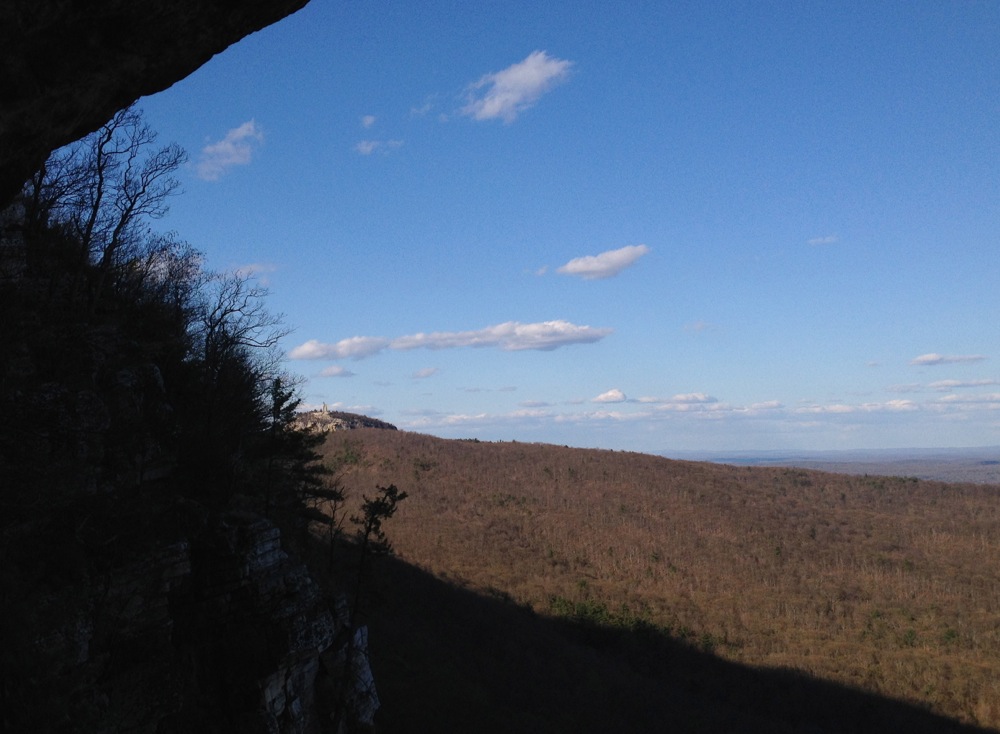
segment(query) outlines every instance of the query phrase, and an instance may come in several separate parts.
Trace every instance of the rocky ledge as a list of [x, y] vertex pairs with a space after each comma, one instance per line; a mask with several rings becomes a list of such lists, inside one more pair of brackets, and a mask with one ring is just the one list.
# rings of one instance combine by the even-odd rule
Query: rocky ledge
[[368, 428], [391, 430], [397, 430], [396, 426], [380, 420], [359, 414], [328, 410], [324, 408], [317, 410], [307, 411], [299, 413], [294, 423], [295, 427], [301, 430], [307, 430], [322, 433]]

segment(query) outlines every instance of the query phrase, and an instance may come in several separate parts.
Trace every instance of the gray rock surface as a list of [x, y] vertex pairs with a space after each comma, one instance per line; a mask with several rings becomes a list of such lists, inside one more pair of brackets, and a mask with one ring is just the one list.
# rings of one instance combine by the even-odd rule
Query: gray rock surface
[[374, 418], [358, 414], [322, 409], [299, 413], [294, 423], [295, 427], [301, 430], [309, 430], [323, 433], [358, 429], [363, 428], [373, 428], [389, 430], [397, 430], [396, 426]]

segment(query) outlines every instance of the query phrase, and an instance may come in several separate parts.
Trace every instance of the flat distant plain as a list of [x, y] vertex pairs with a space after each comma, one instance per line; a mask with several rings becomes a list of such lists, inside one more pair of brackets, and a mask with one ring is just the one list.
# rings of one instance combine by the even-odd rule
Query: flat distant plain
[[786, 451], [696, 452], [659, 452], [665, 457], [744, 466], [780, 466], [804, 468], [845, 474], [899, 476], [947, 482], [969, 482], [985, 484], [1000, 484], [1000, 447], [963, 448], [858, 450], [807, 452]]

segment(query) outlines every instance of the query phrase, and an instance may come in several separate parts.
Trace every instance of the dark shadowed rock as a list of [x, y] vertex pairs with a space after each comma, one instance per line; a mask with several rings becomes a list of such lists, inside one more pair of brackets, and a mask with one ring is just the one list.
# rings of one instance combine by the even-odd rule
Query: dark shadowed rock
[[85, 3], [62, 0], [5, 0], [0, 5], [0, 205], [6, 204], [53, 150], [95, 130], [119, 110], [140, 97], [161, 91], [190, 74], [213, 56], [240, 39], [283, 18], [304, 6], [308, 0], [94, 0]]
[[[20, 598], [0, 600], [0, 634], [5, 640], [5, 655], [0, 661], [0, 679], [4, 680], [3, 730], [15, 731], [129, 731], [145, 734], [200, 731], [299, 734], [322, 731], [338, 701], [330, 692], [345, 669], [344, 648], [349, 634], [346, 599], [328, 600], [304, 566], [286, 554], [279, 529], [262, 517], [243, 511], [211, 512], [191, 501], [124, 500], [104, 508], [100, 497], [76, 505], [65, 529], [53, 518], [6, 530], [6, 558], [15, 571], [38, 580], [19, 579]], [[374, 690], [366, 656], [354, 654], [345, 689]], [[346, 696], [348, 731], [371, 721], [371, 713]]]

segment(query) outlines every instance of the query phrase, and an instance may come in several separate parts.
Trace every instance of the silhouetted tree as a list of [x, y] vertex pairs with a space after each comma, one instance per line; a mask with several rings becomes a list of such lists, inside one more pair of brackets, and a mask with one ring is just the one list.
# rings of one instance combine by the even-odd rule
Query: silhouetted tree
[[296, 383], [283, 373], [278, 343], [288, 332], [281, 315], [270, 312], [265, 305], [267, 290], [243, 273], [207, 273], [200, 253], [173, 234], [153, 234], [149, 222], [162, 216], [179, 185], [173, 175], [186, 157], [177, 145], [160, 146], [137, 110], [129, 107], [87, 138], [54, 154], [24, 188], [20, 197], [0, 218], [5, 237], [3, 278], [0, 282], [0, 301], [8, 315], [0, 326], [0, 337], [9, 349], [0, 358], [0, 407], [12, 419], [0, 437], [0, 468], [22, 473], [25, 482], [81, 487], [104, 483], [134, 485], [176, 467], [191, 488], [224, 503], [237, 491], [263, 493], [270, 508], [278, 495], [303, 502], [303, 488], [324, 484], [312, 441], [292, 430]]
[[56, 152], [27, 184], [21, 198], [24, 208], [25, 230], [30, 233], [45, 228], [60, 227], [73, 242], [79, 262], [91, 265], [89, 306], [95, 309], [116, 269], [141, 260], [141, 249], [151, 241], [149, 221], [163, 216], [168, 211], [167, 199], [180, 189], [174, 172], [186, 161], [186, 153], [175, 144], [154, 148], [157, 136], [143, 120], [138, 108], [130, 107], [119, 112], [97, 131], [75, 144]]

